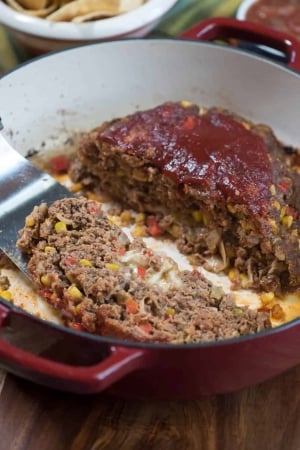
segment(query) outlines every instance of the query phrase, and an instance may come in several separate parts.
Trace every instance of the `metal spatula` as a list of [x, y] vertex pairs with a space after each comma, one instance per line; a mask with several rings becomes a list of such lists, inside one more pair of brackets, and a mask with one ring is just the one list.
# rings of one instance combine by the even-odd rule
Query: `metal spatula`
[[44, 202], [49, 204], [58, 199], [73, 196], [70, 192], [53, 178], [35, 167], [15, 150], [11, 146], [0, 133], [0, 248], [14, 263], [23, 272], [28, 276], [26, 259], [16, 247], [16, 242], [18, 238], [18, 230], [24, 227], [25, 218], [32, 210], [34, 206]]

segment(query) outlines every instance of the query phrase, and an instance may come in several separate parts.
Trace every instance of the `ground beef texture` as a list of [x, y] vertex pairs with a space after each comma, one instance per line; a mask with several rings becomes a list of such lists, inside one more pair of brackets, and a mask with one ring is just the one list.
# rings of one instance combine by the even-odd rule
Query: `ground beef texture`
[[26, 219], [25, 227], [21, 230], [17, 245], [20, 250], [29, 256], [28, 270], [41, 295], [55, 308], [59, 310], [66, 325], [75, 329], [106, 336], [135, 341], [177, 343], [205, 342], [237, 337], [258, 332], [271, 326], [268, 315], [245, 307], [237, 307], [231, 295], [225, 295], [222, 290], [208, 282], [197, 270], [187, 271], [179, 271], [176, 263], [170, 258], [162, 254], [153, 252], [139, 239], [129, 240], [122, 230], [109, 221], [103, 212], [101, 203], [83, 198], [66, 198], [55, 202], [49, 206], [42, 204], [36, 207]]

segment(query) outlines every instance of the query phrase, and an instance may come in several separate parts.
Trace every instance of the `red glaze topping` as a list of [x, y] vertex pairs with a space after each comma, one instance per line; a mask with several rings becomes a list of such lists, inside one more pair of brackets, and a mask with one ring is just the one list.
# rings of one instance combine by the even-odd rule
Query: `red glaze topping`
[[178, 103], [162, 105], [147, 111], [135, 113], [122, 120], [118, 121], [99, 135], [99, 140], [118, 147], [126, 153], [145, 158], [167, 176], [171, 178], [179, 185], [186, 184], [209, 192], [211, 198], [245, 205], [252, 214], [267, 212], [272, 181], [271, 165], [269, 159], [266, 145], [262, 138], [246, 128], [240, 123], [228, 114], [212, 110], [200, 116], [198, 107], [194, 105], [184, 107]]

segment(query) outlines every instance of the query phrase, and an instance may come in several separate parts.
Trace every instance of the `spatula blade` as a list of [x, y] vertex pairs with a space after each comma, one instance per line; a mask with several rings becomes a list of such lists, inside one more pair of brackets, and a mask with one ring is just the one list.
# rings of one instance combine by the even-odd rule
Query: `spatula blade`
[[33, 210], [34, 206], [45, 202], [49, 204], [58, 199], [72, 196], [72, 193], [54, 179], [50, 175], [39, 170], [13, 148], [0, 133], [0, 248], [13, 262], [18, 268], [28, 276], [27, 271], [27, 259], [16, 247], [16, 242], [18, 238], [18, 232], [24, 225], [26, 216]]

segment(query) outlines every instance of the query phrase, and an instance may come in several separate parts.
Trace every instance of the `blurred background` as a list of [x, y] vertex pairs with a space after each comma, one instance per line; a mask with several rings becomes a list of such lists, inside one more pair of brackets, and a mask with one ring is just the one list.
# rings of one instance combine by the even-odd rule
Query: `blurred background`
[[[242, 0], [178, 0], [169, 12], [164, 16], [160, 22], [149, 35], [151, 37], [174, 37], [178, 35], [182, 32], [203, 19], [215, 16], [222, 16], [231, 17], [235, 16], [237, 10]], [[27, 59], [28, 55], [24, 53], [21, 48], [16, 46], [13, 40], [7, 32], [4, 26], [0, 25], [0, 69], [2, 72], [10, 70], [17, 66], [21, 62]]]

